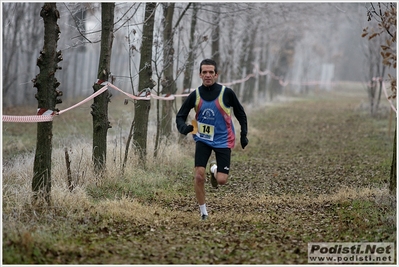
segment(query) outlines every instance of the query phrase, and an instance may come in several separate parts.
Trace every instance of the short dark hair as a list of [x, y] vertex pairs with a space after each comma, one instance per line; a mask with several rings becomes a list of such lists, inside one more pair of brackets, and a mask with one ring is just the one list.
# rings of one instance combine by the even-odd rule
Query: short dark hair
[[215, 73], [217, 73], [217, 64], [214, 60], [210, 59], [204, 59], [200, 64], [200, 70], [199, 70], [201, 74], [202, 69], [202, 65], [213, 65], [215, 69]]

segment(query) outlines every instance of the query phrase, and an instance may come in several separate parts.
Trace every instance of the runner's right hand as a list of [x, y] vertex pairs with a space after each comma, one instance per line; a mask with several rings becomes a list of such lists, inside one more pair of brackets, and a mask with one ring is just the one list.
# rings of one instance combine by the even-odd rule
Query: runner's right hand
[[186, 135], [191, 132], [193, 131], [194, 127], [191, 125], [186, 125], [186, 126], [183, 130], [182, 134]]

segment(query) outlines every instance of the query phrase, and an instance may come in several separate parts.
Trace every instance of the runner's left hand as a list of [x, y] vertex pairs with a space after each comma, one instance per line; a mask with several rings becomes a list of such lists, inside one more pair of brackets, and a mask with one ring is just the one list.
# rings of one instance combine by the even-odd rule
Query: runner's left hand
[[241, 145], [243, 149], [248, 145], [249, 141], [247, 137], [245, 136], [247, 135], [241, 135], [240, 141], [241, 143]]

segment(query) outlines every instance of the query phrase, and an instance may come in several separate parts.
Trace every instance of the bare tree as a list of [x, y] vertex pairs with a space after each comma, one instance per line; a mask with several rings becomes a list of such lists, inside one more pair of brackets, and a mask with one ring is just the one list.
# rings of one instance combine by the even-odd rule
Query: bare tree
[[[106, 164], [107, 138], [107, 131], [111, 126], [108, 120], [108, 103], [110, 102], [111, 94], [106, 90], [105, 92], [94, 98], [94, 102], [91, 107], [92, 109], [91, 113], [93, 118], [93, 156], [94, 170], [99, 173], [101, 173], [105, 170]], [[103, 87], [102, 83], [108, 81], [111, 74], [110, 67], [113, 40], [114, 20], [114, 13], [115, 3], [102, 3], [101, 6], [102, 20], [101, 43], [101, 49], [97, 77], [98, 81], [93, 86], [95, 93]]]
[[[254, 23], [256, 24], [249, 33], [249, 36], [253, 36], [252, 38], [248, 38], [249, 40], [248, 49], [246, 52], [247, 55], [244, 62], [241, 63], [245, 66], [246, 71], [249, 73], [253, 73], [254, 66], [256, 54], [257, 49], [255, 49], [256, 45], [256, 33], [258, 29], [258, 24], [260, 23]], [[255, 85], [255, 81], [256, 77], [252, 77], [247, 81], [246, 85], [246, 89], [243, 93], [243, 103], [248, 103], [253, 101], [254, 99]]]
[[[37, 89], [36, 99], [38, 100], [38, 108], [45, 110], [56, 111], [56, 104], [63, 102], [57, 97], [63, 94], [56, 88], [60, 85], [55, 76], [56, 71], [61, 68], [57, 65], [62, 60], [61, 51], [57, 51], [57, 43], [59, 39], [60, 31], [57, 22], [59, 18], [59, 13], [57, 9], [56, 3], [45, 3], [42, 8], [40, 15], [43, 19], [44, 25], [44, 43], [43, 48], [37, 61], [37, 65], [40, 69], [40, 72], [33, 80], [34, 85]], [[41, 201], [43, 198], [49, 206], [51, 203], [51, 166], [52, 144], [52, 121], [48, 122], [39, 122], [37, 128], [37, 135], [36, 148], [33, 171], [34, 175], [32, 181], [32, 188], [34, 195], [34, 202]]]
[[[173, 74], [174, 72], [174, 58], [175, 54], [174, 43], [173, 18], [175, 6], [175, 3], [163, 3], [164, 11], [164, 33], [163, 37], [164, 41], [164, 54], [163, 58], [164, 66], [164, 78], [162, 81], [162, 94], [168, 95], [170, 94], [174, 94], [177, 90], [175, 79]], [[170, 134], [171, 130], [172, 114], [173, 101], [163, 101], [162, 106], [161, 134], [167, 138]]]
[[220, 31], [220, 17], [221, 19], [220, 5], [214, 5], [214, 12], [212, 16], [212, 23], [214, 26], [213, 30], [212, 28], [211, 41], [211, 50], [212, 48], [211, 56], [218, 64], [220, 61], [220, 36], [221, 38]]
[[[155, 12], [157, 4], [153, 2], [148, 2], [145, 7], [145, 18], [143, 28], [143, 34], [142, 43], [140, 51], [141, 55], [140, 62], [139, 85], [139, 91], [143, 92], [145, 96], [155, 85], [152, 76], [152, 51], [154, 35], [154, 30]], [[133, 135], [133, 142], [141, 164], [145, 167], [147, 152], [147, 138], [149, 114], [151, 106], [151, 102], [147, 100], [139, 100], [135, 102], [135, 115], [134, 120], [132, 123], [132, 128], [134, 128]]]
[[[174, 42], [174, 36], [183, 17], [185, 16], [186, 12], [190, 7], [192, 3], [188, 3], [183, 11], [178, 18], [175, 24], [173, 26], [173, 21], [175, 9], [175, 3], [163, 3], [164, 13], [164, 24], [163, 22], [164, 29], [163, 40], [164, 50], [163, 57], [163, 71], [164, 77], [162, 81], [162, 94], [168, 95], [176, 93], [177, 89], [176, 83], [177, 75], [174, 78], [174, 64], [176, 55], [175, 51]], [[174, 100], [162, 102], [162, 109], [161, 132], [161, 136], [167, 137], [170, 135], [172, 128], [172, 123]], [[180, 71], [177, 72], [180, 74]]]
[[382, 79], [378, 79], [384, 76], [386, 65], [382, 64], [380, 52], [381, 41], [380, 38], [375, 38], [367, 43], [367, 47], [365, 49], [366, 68], [369, 70], [364, 74], [366, 75], [365, 79], [367, 83], [366, 82], [368, 96], [370, 105], [370, 112], [373, 116], [378, 110], [379, 105], [381, 97], [382, 89]]
[[196, 42], [199, 42], [198, 41], [195, 36], [195, 32], [197, 23], [198, 5], [197, 3], [193, 3], [193, 12], [190, 25], [190, 30], [189, 49], [187, 59], [185, 66], [183, 84], [183, 89], [187, 89], [191, 88], [192, 84], [192, 78], [194, 70], [194, 63], [196, 56]]

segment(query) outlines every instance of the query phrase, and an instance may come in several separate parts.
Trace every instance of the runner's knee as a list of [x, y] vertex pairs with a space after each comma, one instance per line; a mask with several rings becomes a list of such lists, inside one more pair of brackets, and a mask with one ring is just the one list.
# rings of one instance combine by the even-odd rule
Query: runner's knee
[[202, 184], [200, 183], [205, 183], [205, 168], [204, 171], [203, 171], [199, 169], [198, 168], [195, 172], [194, 178], [196, 183]]
[[228, 177], [228, 175], [223, 173], [218, 173], [217, 176], [217, 180], [219, 185], [223, 185], [227, 183]]

